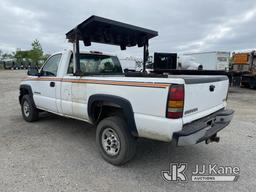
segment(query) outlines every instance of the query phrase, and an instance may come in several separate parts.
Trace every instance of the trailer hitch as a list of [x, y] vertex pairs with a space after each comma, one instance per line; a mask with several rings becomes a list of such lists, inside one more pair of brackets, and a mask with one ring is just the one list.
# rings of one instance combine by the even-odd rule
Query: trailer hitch
[[212, 135], [210, 138], [209, 138], [205, 140], [205, 143], [208, 144], [212, 142], [217, 142], [217, 144], [220, 140], [220, 137], [217, 137], [217, 134]]

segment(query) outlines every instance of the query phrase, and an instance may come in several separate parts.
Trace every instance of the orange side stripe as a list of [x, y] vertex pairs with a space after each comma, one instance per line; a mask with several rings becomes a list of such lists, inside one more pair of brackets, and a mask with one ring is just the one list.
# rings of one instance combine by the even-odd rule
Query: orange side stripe
[[42, 77], [36, 78], [32, 77], [34, 78], [28, 78], [24, 80], [41, 81], [58, 81], [76, 83], [84, 83], [95, 84], [112, 85], [120, 85], [131, 86], [148, 87], [165, 88], [171, 85], [169, 84], [161, 83], [157, 83], [139, 82], [119, 81], [103, 80], [95, 80], [77, 79], [67, 79], [52, 77]]
[[114, 85], [120, 85], [137, 86], [154, 87], [159, 87], [164, 88], [170, 85], [171, 84], [165, 84], [153, 83], [137, 82], [120, 81], [112, 81], [106, 80], [108, 81], [102, 80], [81, 80], [67, 79], [63, 79], [63, 82], [81, 83], [88, 83], [97, 84]]
[[31, 78], [26, 78], [25, 80], [40, 81], [62, 81], [63, 78], [49, 77], [39, 77], [35, 78], [33, 77]]

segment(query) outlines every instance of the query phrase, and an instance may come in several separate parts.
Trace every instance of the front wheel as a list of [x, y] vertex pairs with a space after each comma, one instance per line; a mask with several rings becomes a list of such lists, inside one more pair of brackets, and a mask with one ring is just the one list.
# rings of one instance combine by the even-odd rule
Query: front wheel
[[38, 110], [33, 104], [32, 98], [28, 95], [25, 95], [22, 97], [21, 104], [22, 115], [25, 121], [26, 120], [28, 122], [32, 122], [38, 120], [38, 112], [39, 114]]
[[98, 124], [96, 134], [96, 142], [100, 152], [103, 158], [108, 162], [114, 165], [121, 165], [129, 161], [135, 155], [136, 149], [136, 141], [134, 137], [132, 136], [128, 130], [127, 124], [123, 118], [118, 116], [113, 116], [104, 119]]

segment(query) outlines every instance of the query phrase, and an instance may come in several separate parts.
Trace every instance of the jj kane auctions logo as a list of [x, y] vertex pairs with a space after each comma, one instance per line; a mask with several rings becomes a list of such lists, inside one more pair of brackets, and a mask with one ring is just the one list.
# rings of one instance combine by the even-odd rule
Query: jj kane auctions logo
[[[219, 166], [216, 164], [210, 164], [208, 165], [204, 164], [202, 165], [195, 165], [194, 169], [193, 169], [191, 177], [191, 181], [198, 182], [214, 182], [218, 181], [221, 182], [226, 181], [224, 182], [236, 181], [238, 180], [240, 171], [239, 167], [235, 166], [236, 167], [228, 166]], [[169, 170], [165, 170], [161, 172], [161, 175], [164, 180], [168, 182], [171, 181], [177, 181], [181, 182], [184, 181], [188, 181], [187, 170], [187, 163], [170, 163], [170, 168]]]

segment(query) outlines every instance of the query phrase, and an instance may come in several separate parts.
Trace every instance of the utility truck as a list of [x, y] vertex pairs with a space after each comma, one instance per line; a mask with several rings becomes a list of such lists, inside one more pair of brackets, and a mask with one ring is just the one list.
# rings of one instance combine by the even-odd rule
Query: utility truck
[[232, 70], [233, 74], [238, 74], [237, 76], [239, 77], [241, 81], [239, 81], [241, 87], [245, 87], [256, 88], [256, 51], [254, 50], [250, 52], [237, 53], [233, 53], [233, 57], [232, 55], [233, 61], [232, 65], [233, 69]]
[[[233, 115], [233, 110], [227, 109], [228, 80], [226, 76], [178, 75], [174, 75], [154, 73], [146, 74], [145, 67], [148, 55], [148, 41], [159, 34], [155, 31], [95, 16], [91, 16], [66, 34], [66, 38], [73, 44], [73, 50], [67, 50], [53, 54], [39, 70], [32, 68], [28, 70], [28, 77], [21, 82], [19, 99], [23, 118], [29, 122], [38, 120], [40, 111], [47, 111], [62, 116], [76, 119], [94, 124], [96, 128], [96, 143], [102, 157], [111, 164], [118, 165], [124, 164], [134, 156], [136, 149], [136, 142], [139, 137], [168, 142], [174, 141], [179, 145], [187, 145], [194, 144], [204, 141], [208, 143], [219, 140], [217, 133], [229, 124]], [[122, 50], [133, 46], [144, 47], [143, 72], [123, 72], [118, 57], [98, 52], [80, 52], [79, 45], [80, 40], [88, 47], [93, 42], [120, 46]]]

